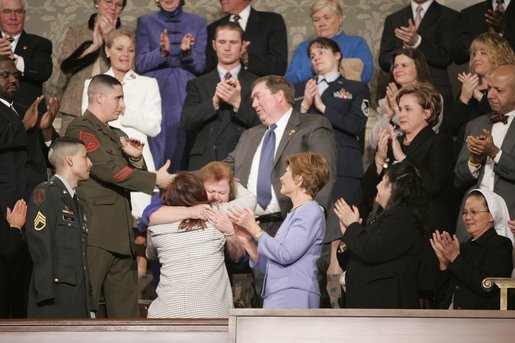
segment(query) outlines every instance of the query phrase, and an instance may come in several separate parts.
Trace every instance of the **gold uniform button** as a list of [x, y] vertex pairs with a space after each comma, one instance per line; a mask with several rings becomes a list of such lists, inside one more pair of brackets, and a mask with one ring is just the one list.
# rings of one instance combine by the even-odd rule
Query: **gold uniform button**
[[56, 278], [55, 277], [54, 282], [59, 282], [59, 280], [60, 279]]

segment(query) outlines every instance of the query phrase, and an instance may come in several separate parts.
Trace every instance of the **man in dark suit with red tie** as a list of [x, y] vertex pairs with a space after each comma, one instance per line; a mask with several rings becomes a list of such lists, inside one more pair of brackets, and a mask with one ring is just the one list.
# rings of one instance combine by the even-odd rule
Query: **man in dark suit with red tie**
[[260, 123], [251, 105], [250, 95], [252, 84], [258, 77], [246, 71], [240, 63], [240, 58], [243, 42], [243, 32], [240, 26], [231, 22], [226, 22], [218, 25], [213, 41], [209, 43], [213, 46], [218, 58], [217, 67], [209, 73], [189, 81], [186, 89], [187, 93], [181, 116], [181, 127], [188, 135], [187, 170], [197, 170], [210, 162], [224, 159], [235, 147], [242, 132], [247, 129]]
[[[15, 98], [14, 102], [26, 108], [30, 106], [42, 93], [42, 86], [50, 77], [52, 73], [52, 44], [50, 40], [33, 34], [29, 34], [24, 31], [24, 23], [26, 15], [26, 4], [24, 0], [0, 0], [0, 27], [1, 31], [0, 46], [0, 54], [10, 57], [15, 61], [16, 68], [23, 74], [20, 80], [20, 88]], [[41, 107], [42, 113], [45, 109]]]
[[258, 76], [273, 75], [283, 75], [286, 71], [288, 60], [288, 50], [286, 26], [283, 17], [279, 14], [271, 12], [257, 11], [251, 7], [251, 0], [220, 0], [222, 11], [228, 15], [212, 23], [208, 27], [208, 43], [206, 47], [206, 73], [216, 68], [217, 62], [217, 56], [210, 43], [214, 38], [216, 26], [230, 21], [238, 23], [242, 28], [244, 32], [243, 38], [244, 44], [241, 56], [242, 64], [246, 70]]

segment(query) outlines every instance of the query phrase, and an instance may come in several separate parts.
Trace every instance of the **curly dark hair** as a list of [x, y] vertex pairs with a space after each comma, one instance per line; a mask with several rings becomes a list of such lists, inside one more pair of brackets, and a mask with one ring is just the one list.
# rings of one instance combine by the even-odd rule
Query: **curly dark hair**
[[399, 163], [396, 163], [387, 169], [385, 176], [392, 188], [390, 197], [385, 209], [385, 211], [389, 208], [399, 205], [406, 205], [410, 210], [415, 220], [415, 222], [423, 231], [427, 222], [428, 196], [427, 190], [424, 185], [417, 168], [405, 160]]
[[[182, 171], [177, 173], [173, 180], [161, 196], [161, 200], [162, 204], [170, 206], [184, 206], [189, 207], [201, 204], [209, 204], [208, 198], [202, 180], [197, 176], [190, 172]], [[186, 230], [190, 230], [198, 228], [205, 229], [206, 225], [205, 221], [200, 219], [185, 219], [179, 224], [179, 229]]]

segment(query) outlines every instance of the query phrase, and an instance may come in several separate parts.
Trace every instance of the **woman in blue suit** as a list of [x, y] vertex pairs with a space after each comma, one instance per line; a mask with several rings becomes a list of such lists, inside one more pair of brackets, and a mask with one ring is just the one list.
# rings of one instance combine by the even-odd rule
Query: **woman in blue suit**
[[285, 174], [281, 178], [281, 193], [291, 199], [293, 205], [274, 238], [263, 230], [255, 220], [254, 213], [248, 209], [233, 209], [228, 215], [236, 226], [235, 230], [242, 244], [250, 258], [250, 266], [259, 270], [265, 274], [262, 296], [264, 300], [263, 308], [318, 308], [320, 293], [317, 278], [317, 261], [320, 257], [325, 230], [325, 218], [323, 209], [313, 200], [318, 191], [324, 186], [329, 177], [329, 168], [326, 160], [322, 155], [312, 152], [306, 152], [288, 156], [285, 160], [287, 167]]

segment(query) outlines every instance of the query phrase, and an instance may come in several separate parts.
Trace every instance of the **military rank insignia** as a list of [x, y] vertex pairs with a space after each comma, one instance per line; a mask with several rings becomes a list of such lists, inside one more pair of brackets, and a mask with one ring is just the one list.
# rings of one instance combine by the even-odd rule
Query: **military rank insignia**
[[41, 212], [39, 210], [34, 220], [34, 226], [35, 230], [39, 231], [44, 229], [46, 226], [46, 218]]
[[94, 134], [88, 132], [82, 131], [80, 131], [79, 135], [79, 139], [83, 141], [85, 143], [88, 154], [89, 153], [96, 151], [100, 146], [100, 144], [98, 140]]
[[341, 88], [341, 89], [333, 93], [333, 96], [336, 98], [351, 100], [353, 97], [352, 93], [351, 93], [344, 88]]

